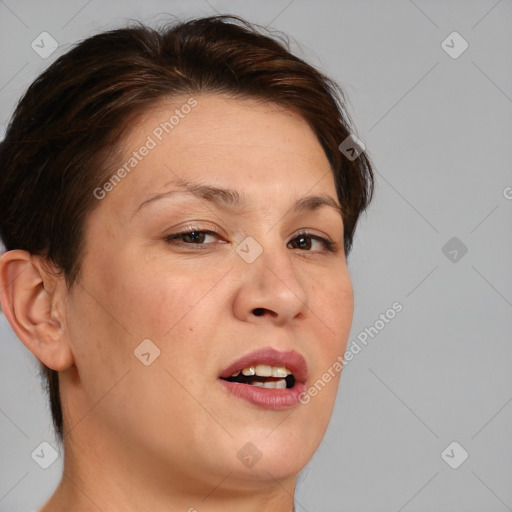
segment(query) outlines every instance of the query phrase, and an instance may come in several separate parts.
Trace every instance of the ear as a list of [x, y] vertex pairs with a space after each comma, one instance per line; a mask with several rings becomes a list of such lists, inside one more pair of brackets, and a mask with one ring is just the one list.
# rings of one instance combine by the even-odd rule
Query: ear
[[51, 369], [58, 371], [64, 370], [73, 364], [73, 356], [66, 336], [65, 321], [67, 287], [63, 277], [48, 270], [48, 263], [44, 264], [43, 258], [21, 250], [15, 250], [4, 253], [0, 259], [0, 300], [4, 314], [18, 337], [34, 356]]

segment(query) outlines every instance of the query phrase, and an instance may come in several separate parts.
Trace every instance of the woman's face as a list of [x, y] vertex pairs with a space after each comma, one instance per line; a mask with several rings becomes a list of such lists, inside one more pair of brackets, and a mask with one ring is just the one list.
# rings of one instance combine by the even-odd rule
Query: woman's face
[[[140, 471], [149, 478], [152, 468], [195, 489], [201, 481], [212, 488], [228, 475], [224, 484], [246, 482], [247, 487], [294, 477], [313, 455], [326, 429], [336, 397], [339, 372], [305, 405], [297, 401], [297, 393], [313, 386], [345, 350], [353, 312], [353, 295], [343, 247], [343, 222], [339, 211], [328, 202], [338, 203], [333, 176], [321, 146], [306, 121], [274, 105], [207, 94], [194, 96], [197, 105], [182, 109], [189, 97], [170, 100], [147, 112], [128, 132], [116, 170], [131, 161], [106, 190], [87, 222], [84, 257], [79, 280], [68, 297], [67, 332], [76, 365], [61, 375], [62, 401], [69, 418], [67, 441], [85, 445], [97, 455], [104, 468], [115, 462], [118, 471]], [[295, 385], [287, 389], [267, 389], [251, 382], [293, 384], [293, 379], [281, 380], [279, 367], [276, 379], [245, 377], [246, 383], [225, 381], [220, 377], [259, 365], [286, 367], [294, 373]], [[177, 108], [179, 122], [162, 128]], [[261, 375], [269, 371], [265, 366], [253, 369]], [[302, 357], [308, 369], [301, 368]]]

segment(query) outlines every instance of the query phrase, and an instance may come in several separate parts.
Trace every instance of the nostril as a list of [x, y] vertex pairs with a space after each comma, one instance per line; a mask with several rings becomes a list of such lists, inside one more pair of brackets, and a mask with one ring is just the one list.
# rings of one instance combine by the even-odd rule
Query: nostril
[[264, 316], [266, 315], [274, 318], [278, 316], [275, 312], [269, 309], [259, 307], [253, 309], [252, 312], [255, 316]]

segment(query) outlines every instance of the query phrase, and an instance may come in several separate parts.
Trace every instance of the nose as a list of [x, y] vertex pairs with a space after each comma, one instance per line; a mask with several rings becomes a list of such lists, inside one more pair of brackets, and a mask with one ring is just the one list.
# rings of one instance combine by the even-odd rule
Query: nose
[[255, 261], [248, 263], [241, 259], [237, 263], [239, 274], [239, 285], [234, 300], [234, 314], [240, 320], [253, 323], [268, 322], [280, 326], [295, 319], [305, 318], [308, 311], [308, 296], [304, 285], [293, 266], [293, 256], [288, 248], [284, 247], [276, 249], [267, 247]]

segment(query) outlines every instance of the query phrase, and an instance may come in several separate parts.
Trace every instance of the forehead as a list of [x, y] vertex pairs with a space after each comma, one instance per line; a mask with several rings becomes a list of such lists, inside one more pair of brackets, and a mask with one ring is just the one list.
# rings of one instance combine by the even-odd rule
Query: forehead
[[251, 99], [237, 99], [211, 94], [182, 96], [161, 102], [143, 114], [130, 129], [121, 143], [120, 163], [111, 172], [124, 167], [122, 182], [109, 195], [109, 202], [143, 200], [148, 194], [158, 192], [171, 181], [178, 179], [206, 182], [210, 184], [238, 189], [247, 196], [254, 195], [274, 200], [279, 195], [283, 200], [288, 196], [293, 197], [310, 192], [330, 192], [335, 195], [334, 181], [328, 160], [312, 129], [304, 119], [280, 106]]

